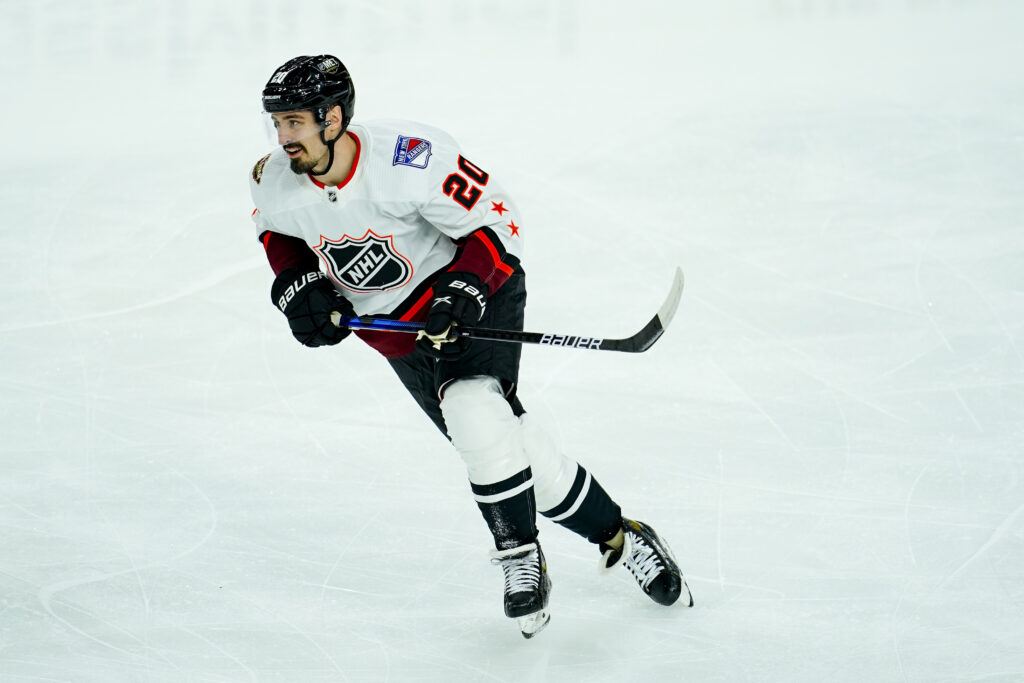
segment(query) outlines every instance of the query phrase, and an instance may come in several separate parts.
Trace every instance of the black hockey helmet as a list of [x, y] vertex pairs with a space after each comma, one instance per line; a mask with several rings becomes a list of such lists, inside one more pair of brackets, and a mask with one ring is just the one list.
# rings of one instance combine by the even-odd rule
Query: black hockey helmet
[[324, 125], [328, 110], [335, 105], [339, 105], [343, 111], [342, 131], [347, 128], [354, 114], [355, 95], [354, 86], [348, 70], [339, 59], [331, 55], [295, 57], [277, 69], [268, 81], [262, 93], [263, 110], [270, 113], [300, 110], [310, 110], [319, 124]]

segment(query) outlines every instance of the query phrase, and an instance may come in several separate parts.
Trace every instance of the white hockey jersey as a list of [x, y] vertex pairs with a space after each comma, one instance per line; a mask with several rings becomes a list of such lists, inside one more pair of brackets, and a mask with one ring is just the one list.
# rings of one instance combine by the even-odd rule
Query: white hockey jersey
[[432, 296], [428, 286], [445, 269], [473, 270], [494, 292], [514, 270], [523, 251], [519, 212], [511, 200], [492, 176], [463, 157], [456, 142], [440, 129], [411, 121], [389, 120], [350, 125], [348, 131], [357, 143], [357, 154], [349, 177], [338, 186], [325, 186], [306, 174], [298, 175], [291, 171], [287, 155], [279, 148], [259, 161], [251, 172], [250, 189], [256, 208], [252, 217], [262, 238], [272, 232], [301, 239], [317, 255], [321, 268], [360, 315], [385, 315], [402, 319], [421, 319]]

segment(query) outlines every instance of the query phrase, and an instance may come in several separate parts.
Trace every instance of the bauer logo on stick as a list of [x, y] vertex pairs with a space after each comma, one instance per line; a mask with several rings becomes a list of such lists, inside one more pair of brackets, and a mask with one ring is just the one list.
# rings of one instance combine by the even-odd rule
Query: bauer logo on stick
[[592, 338], [566, 335], [544, 334], [538, 342], [543, 345], [561, 346], [584, 349], [600, 350], [604, 340], [600, 338]]
[[425, 139], [400, 135], [397, 140], [393, 162], [393, 165], [407, 165], [415, 168], [426, 169], [431, 153], [431, 143]]

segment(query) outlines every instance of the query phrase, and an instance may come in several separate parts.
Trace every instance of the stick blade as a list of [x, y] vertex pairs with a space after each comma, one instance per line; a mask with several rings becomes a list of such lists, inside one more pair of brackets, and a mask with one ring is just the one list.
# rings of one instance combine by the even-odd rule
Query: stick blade
[[605, 347], [615, 350], [633, 353], [639, 353], [648, 350], [662, 335], [674, 316], [679, 304], [684, 284], [684, 277], [681, 268], [677, 267], [673, 281], [666, 299], [657, 313], [639, 332], [628, 338], [619, 340], [608, 340]]
[[657, 316], [661, 322], [662, 328], [667, 328], [674, 316], [678, 307], [681, 297], [684, 285], [684, 277], [682, 269], [677, 266], [674, 277], [673, 283], [666, 299], [659, 311]]

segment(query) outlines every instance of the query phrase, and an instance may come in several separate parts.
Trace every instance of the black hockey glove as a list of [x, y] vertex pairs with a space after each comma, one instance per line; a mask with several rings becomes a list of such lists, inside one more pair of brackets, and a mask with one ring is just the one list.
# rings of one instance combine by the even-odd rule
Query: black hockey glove
[[467, 337], [455, 336], [452, 332], [452, 328], [475, 325], [480, 320], [486, 307], [487, 287], [475, 274], [468, 272], [446, 272], [439, 277], [434, 287], [434, 299], [423, 331], [418, 334], [417, 347], [424, 352], [438, 359], [451, 360], [461, 357], [468, 349], [471, 340]]
[[350, 334], [349, 328], [335, 326], [331, 320], [331, 312], [336, 311], [345, 316], [354, 316], [355, 312], [350, 302], [339, 293], [326, 275], [318, 271], [303, 273], [290, 268], [281, 272], [274, 281], [271, 291], [272, 301], [287, 317], [294, 337], [305, 346], [314, 347], [337, 344]]

